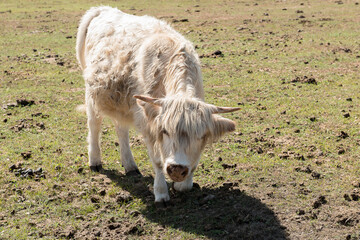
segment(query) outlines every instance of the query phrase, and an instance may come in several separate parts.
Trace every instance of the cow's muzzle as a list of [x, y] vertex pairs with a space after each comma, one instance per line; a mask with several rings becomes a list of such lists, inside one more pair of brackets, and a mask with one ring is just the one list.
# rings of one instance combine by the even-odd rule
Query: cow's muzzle
[[170, 178], [175, 182], [180, 182], [184, 181], [188, 174], [189, 170], [189, 168], [185, 166], [181, 165], [173, 164], [171, 164], [167, 166], [166, 170]]

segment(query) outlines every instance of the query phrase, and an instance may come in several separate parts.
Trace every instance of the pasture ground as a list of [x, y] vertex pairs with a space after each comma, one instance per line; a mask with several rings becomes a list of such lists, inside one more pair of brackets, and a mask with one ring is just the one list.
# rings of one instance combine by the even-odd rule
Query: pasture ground
[[100, 173], [90, 172], [87, 166], [86, 116], [75, 111], [76, 106], [84, 102], [84, 84], [75, 57], [75, 37], [79, 19], [89, 7], [99, 5], [99, 1], [37, 0], [18, 1], [8, 0], [0, 3], [0, 239], [258, 239], [360, 239], [360, 217], [359, 198], [360, 182], [359, 147], [360, 141], [359, 122], [360, 8], [359, 1], [341, 0], [305, 1], [301, 0], [283, 1], [139, 1], [102, 1], [101, 4], [117, 7], [125, 12], [140, 15], [148, 14], [166, 20], [195, 44], [201, 57], [207, 102], [224, 106], [240, 106], [242, 110], [225, 116], [237, 122], [237, 130], [206, 149], [194, 179], [197, 184], [191, 192], [181, 194], [171, 191], [173, 207], [161, 211], [154, 207], [152, 193], [153, 171], [140, 136], [132, 131], [131, 142], [134, 156], [144, 177], [126, 177], [119, 161], [118, 145], [112, 123], [105, 120], [102, 131], [102, 151], [104, 170]]

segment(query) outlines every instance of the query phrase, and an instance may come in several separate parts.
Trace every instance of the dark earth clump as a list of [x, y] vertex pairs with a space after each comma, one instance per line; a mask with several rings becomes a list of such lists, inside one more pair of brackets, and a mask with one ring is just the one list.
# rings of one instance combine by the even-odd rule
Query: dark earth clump
[[316, 78], [304, 76], [302, 77], [297, 76], [289, 82], [294, 83], [299, 83], [297, 82], [301, 83], [312, 84], [317, 85], [317, 81], [314, 79]]
[[189, 20], [185, 18], [183, 19], [173, 19], [172, 21], [173, 23], [184, 22], [189, 22]]
[[344, 118], [349, 118], [350, 117], [350, 113], [346, 113], [342, 116], [344, 116]]
[[121, 203], [127, 203], [131, 201], [132, 201], [133, 198], [132, 197], [130, 194], [131, 193], [126, 192], [123, 192], [119, 193], [116, 197], [116, 202]]
[[308, 173], [312, 173], [312, 168], [311, 170], [310, 165], [303, 167], [299, 168], [301, 167], [297, 167], [296, 166], [295, 171], [300, 172]]
[[24, 129], [34, 129], [34, 128], [38, 130], [38, 131], [42, 131], [45, 130], [45, 124], [42, 122], [34, 122], [33, 119], [21, 119], [17, 121], [17, 124], [9, 128], [15, 132], [19, 132], [23, 130]]
[[30, 168], [21, 168], [22, 164], [14, 164], [9, 167], [10, 172], [14, 172], [15, 176], [22, 178], [27, 178], [34, 179], [37, 181], [38, 181], [42, 178], [46, 178], [45, 173], [41, 167], [40, 167], [35, 170], [34, 170]]
[[10, 109], [16, 107], [22, 107], [31, 106], [35, 104], [35, 101], [33, 100], [22, 99], [18, 99], [17, 98], [16, 103], [10, 103], [3, 105], [3, 107], [2, 108], [6, 110], [6, 109]]
[[316, 121], [316, 117], [311, 117], [308, 119], [312, 122], [315, 122]]
[[295, 212], [299, 215], [304, 215], [305, 213], [306, 212], [302, 209], [299, 209]]
[[349, 137], [348, 133], [347, 133], [343, 131], [342, 130], [338, 136], [339, 138], [344, 139], [348, 138]]
[[31, 159], [32, 153], [33, 152], [29, 151], [27, 152], [22, 152], [21, 155], [24, 160], [28, 160], [30, 157]]
[[345, 153], [345, 149], [344, 148], [340, 148], [338, 151], [338, 154], [341, 155]]
[[202, 58], [211, 58], [224, 57], [224, 53], [223, 55], [222, 51], [218, 50], [215, 51], [209, 54], [203, 54], [198, 57]]
[[327, 203], [327, 201], [325, 197], [326, 196], [319, 196], [315, 201], [313, 204], [313, 208], [316, 209]]
[[312, 172], [311, 176], [315, 179], [320, 179], [321, 175], [321, 174], [316, 172]]
[[344, 194], [344, 196], [343, 196], [346, 201], [351, 201], [352, 200], [348, 194]]
[[222, 163], [222, 167], [225, 169], [234, 168], [238, 165], [236, 164], [228, 164], [224, 163], [223, 165]]

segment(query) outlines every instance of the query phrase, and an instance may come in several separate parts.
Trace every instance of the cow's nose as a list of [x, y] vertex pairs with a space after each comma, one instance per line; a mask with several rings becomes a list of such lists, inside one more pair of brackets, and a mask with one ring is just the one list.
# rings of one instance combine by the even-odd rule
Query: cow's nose
[[168, 166], [166, 170], [171, 179], [176, 182], [180, 182], [184, 180], [186, 178], [189, 171], [188, 167], [182, 165], [178, 165], [172, 164]]

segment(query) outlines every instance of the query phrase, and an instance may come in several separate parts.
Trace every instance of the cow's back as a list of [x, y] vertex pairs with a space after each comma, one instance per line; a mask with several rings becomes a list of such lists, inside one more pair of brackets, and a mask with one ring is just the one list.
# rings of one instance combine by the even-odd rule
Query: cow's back
[[[103, 113], [118, 120], [132, 122], [132, 113], [135, 102], [133, 95], [144, 93], [144, 84], [139, 78], [137, 69], [139, 58], [139, 49], [145, 39], [160, 32], [175, 32], [164, 22], [148, 16], [135, 16], [124, 13], [117, 9], [106, 7], [100, 7], [100, 12], [98, 16], [92, 19], [88, 27], [84, 49], [84, 55], [86, 66], [84, 70], [84, 76], [87, 87], [87, 93], [94, 101], [95, 107]], [[93, 8], [88, 12], [99, 10], [99, 8]]]
[[[84, 20], [88, 14], [95, 16], [88, 25], [84, 47], [84, 57], [85, 61], [84, 76], [87, 87], [87, 95], [93, 99], [97, 109], [109, 116], [124, 121], [132, 122], [133, 111], [137, 111], [136, 102], [132, 95], [141, 94], [148, 94], [157, 97], [161, 97], [165, 94], [162, 85], [166, 69], [172, 55], [177, 51], [180, 46], [185, 46], [190, 52], [194, 59], [195, 65], [199, 65], [196, 53], [191, 43], [180, 34], [173, 29], [165, 22], [149, 16], [135, 16], [124, 13], [117, 9], [106, 7], [91, 8], [85, 15]], [[200, 85], [202, 90], [202, 80], [199, 76]]]

